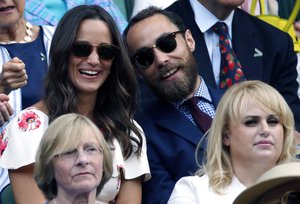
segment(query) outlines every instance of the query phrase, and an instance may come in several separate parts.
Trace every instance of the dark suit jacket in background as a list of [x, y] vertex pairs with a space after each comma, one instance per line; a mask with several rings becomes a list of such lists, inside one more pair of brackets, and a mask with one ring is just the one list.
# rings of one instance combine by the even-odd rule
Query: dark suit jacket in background
[[[147, 144], [147, 152], [152, 178], [143, 184], [143, 203], [155, 204], [160, 203], [166, 204], [177, 180], [184, 176], [192, 175], [197, 169], [195, 154], [196, 148], [204, 133], [168, 102], [162, 102], [157, 99], [153, 99], [147, 106], [143, 108], [143, 112], [137, 113], [135, 120], [142, 126], [145, 133]], [[213, 104], [216, 107], [223, 93], [218, 89], [208, 89], [212, 98]], [[206, 148], [206, 144], [202, 144], [201, 148], [201, 152], [199, 156], [200, 162], [202, 161], [203, 152]]]
[[[241, 62], [246, 79], [251, 80], [252, 79], [260, 80], [272, 86], [280, 92], [288, 103], [294, 114], [296, 124], [296, 128], [300, 133], [300, 101], [297, 93], [299, 86], [296, 80], [297, 76], [297, 72], [296, 68], [297, 64], [297, 57], [293, 49], [293, 44], [292, 40], [288, 34], [247, 13], [240, 9], [236, 9], [233, 17], [232, 30], [232, 39], [233, 48], [240, 62]], [[194, 52], [197, 62], [200, 74], [209, 86], [216, 87], [213, 71], [203, 34], [196, 24], [194, 14], [190, 4], [189, 0], [178, 0], [165, 10], [172, 11], [179, 15], [183, 20], [188, 29], [190, 29], [195, 40], [196, 44], [196, 48]], [[263, 53], [263, 57], [254, 57], [255, 49], [259, 50]]]

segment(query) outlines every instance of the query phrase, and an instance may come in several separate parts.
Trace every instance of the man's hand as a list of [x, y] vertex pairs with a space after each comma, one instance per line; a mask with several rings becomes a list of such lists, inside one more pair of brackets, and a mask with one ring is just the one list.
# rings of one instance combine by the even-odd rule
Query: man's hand
[[11, 91], [22, 87], [26, 85], [28, 77], [26, 73], [25, 65], [22, 60], [16, 57], [14, 57], [14, 58], [10, 60], [3, 64], [2, 71], [0, 75], [0, 93], [4, 93], [8, 95]]
[[8, 96], [2, 93], [0, 93], [0, 126], [1, 126], [7, 121], [8, 121], [10, 117], [13, 113], [13, 109], [8, 102], [9, 98]]

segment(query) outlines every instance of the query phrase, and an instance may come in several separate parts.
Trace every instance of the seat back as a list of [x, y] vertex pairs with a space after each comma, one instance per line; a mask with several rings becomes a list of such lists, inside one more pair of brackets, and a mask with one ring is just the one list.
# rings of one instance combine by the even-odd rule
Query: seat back
[[4, 204], [15, 204], [15, 200], [14, 199], [12, 188], [10, 184], [7, 185], [7, 186], [3, 188], [0, 195], [1, 199], [1, 203]]

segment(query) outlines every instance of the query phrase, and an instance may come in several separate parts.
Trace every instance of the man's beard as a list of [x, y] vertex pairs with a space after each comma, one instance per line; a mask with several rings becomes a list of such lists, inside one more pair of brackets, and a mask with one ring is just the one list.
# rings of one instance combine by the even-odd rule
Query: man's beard
[[[148, 84], [154, 93], [159, 99], [167, 101], [174, 101], [181, 100], [185, 98], [193, 92], [195, 88], [198, 75], [195, 58], [190, 52], [186, 64], [169, 64], [165, 66], [159, 68], [158, 67], [159, 71], [154, 77], [147, 81]], [[183, 77], [180, 79], [169, 81], [169, 82], [160, 78], [168, 72], [174, 69], [180, 69], [183, 73]]]

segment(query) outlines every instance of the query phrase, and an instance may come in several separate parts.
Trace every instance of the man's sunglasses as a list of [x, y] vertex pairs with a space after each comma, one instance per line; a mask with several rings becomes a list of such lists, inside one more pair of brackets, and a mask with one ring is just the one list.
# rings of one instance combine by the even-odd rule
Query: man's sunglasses
[[99, 58], [103, 60], [109, 60], [113, 59], [116, 55], [119, 49], [117, 46], [111, 44], [101, 43], [100, 45], [96, 46], [94, 46], [86, 42], [74, 42], [72, 45], [72, 53], [74, 56], [81, 57], [87, 57], [92, 53], [93, 49], [93, 47], [96, 47]]
[[177, 43], [175, 38], [177, 33], [182, 33], [182, 31], [176, 31], [162, 36], [160, 37], [156, 40], [156, 44], [149, 48], [150, 47], [145, 47], [140, 49], [137, 53], [132, 56], [131, 59], [134, 64], [140, 68], [145, 69], [149, 67], [154, 61], [154, 59], [153, 48], [157, 48], [161, 51], [165, 53], [169, 53], [175, 50], [177, 46]]

